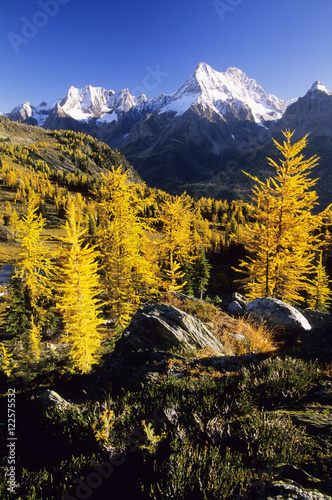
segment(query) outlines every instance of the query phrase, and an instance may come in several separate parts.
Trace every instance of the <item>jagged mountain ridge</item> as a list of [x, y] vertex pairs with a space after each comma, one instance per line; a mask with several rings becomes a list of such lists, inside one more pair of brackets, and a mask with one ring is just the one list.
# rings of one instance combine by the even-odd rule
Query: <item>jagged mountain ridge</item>
[[[180, 89], [174, 93], [168, 95], [160, 94], [150, 100], [143, 94], [137, 97], [131, 95], [127, 88], [117, 93], [115, 91], [89, 85], [81, 89], [72, 86], [65, 97], [50, 103], [43, 101], [40, 105], [35, 107], [26, 102], [5, 115], [12, 119], [28, 122], [35, 125], [44, 126], [48, 116], [56, 111], [62, 115], [80, 121], [94, 119], [99, 119], [100, 123], [116, 121], [121, 112], [127, 112], [133, 109], [139, 113], [168, 113], [174, 111], [177, 115], [181, 115], [196, 103], [205, 103], [213, 107], [222, 117], [225, 104], [231, 104], [235, 110], [243, 103], [247, 111], [256, 122], [272, 119], [280, 118], [287, 106], [287, 102], [265, 92], [254, 79], [250, 79], [240, 70], [236, 68], [230, 68], [224, 73], [217, 72], [205, 63], [200, 63], [194, 72]], [[51, 120], [48, 120], [48, 125], [52, 125]]]
[[128, 89], [117, 92], [99, 87], [87, 86], [81, 89], [71, 87], [65, 97], [49, 104], [42, 102], [37, 108], [25, 103], [6, 115], [11, 119], [42, 126], [47, 129], [70, 129], [90, 134], [118, 149], [124, 154], [147, 183], [175, 192], [185, 188], [192, 193], [234, 197], [245, 195], [247, 181], [241, 178], [241, 169], [266, 172], [260, 166], [266, 152], [272, 144], [271, 137], [281, 137], [280, 131], [285, 128], [296, 129], [299, 136], [311, 131], [311, 142], [313, 146], [318, 145], [327, 161], [332, 157], [332, 146], [328, 144], [332, 136], [332, 94], [317, 80], [305, 96], [298, 99], [284, 100], [265, 92], [259, 84], [237, 68], [229, 68], [223, 73], [217, 72], [205, 63], [200, 63], [184, 84], [173, 94], [160, 94], [150, 100], [144, 95], [132, 96]]

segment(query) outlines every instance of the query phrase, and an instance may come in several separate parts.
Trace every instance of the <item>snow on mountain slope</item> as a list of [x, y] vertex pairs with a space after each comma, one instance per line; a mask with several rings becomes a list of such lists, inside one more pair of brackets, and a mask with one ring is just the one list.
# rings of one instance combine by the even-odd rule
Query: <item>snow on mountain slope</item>
[[28, 101], [13, 109], [10, 114], [3, 114], [6, 116], [15, 121], [21, 121], [26, 122], [31, 124], [35, 124], [41, 127], [43, 126], [48, 116], [52, 109], [56, 106], [57, 102], [52, 102], [47, 104], [44, 100], [39, 106], [36, 107], [32, 106]]
[[321, 82], [317, 80], [317, 81], [314, 82], [312, 86], [309, 90], [309, 92], [313, 93], [316, 91], [324, 92], [326, 94], [331, 96], [332, 94]]
[[61, 106], [66, 115], [79, 121], [88, 120], [92, 118], [97, 118], [99, 122], [108, 122], [116, 120], [119, 112], [127, 112], [132, 108], [141, 109], [148, 100], [144, 94], [137, 97], [131, 95], [127, 88], [117, 93], [112, 90], [106, 90], [101, 87], [93, 87], [90, 85], [80, 89], [71, 86], [67, 95], [61, 102]]
[[287, 102], [282, 100], [271, 94], [266, 94], [260, 85], [253, 79], [249, 79], [244, 72], [236, 68], [228, 68], [226, 72], [222, 73], [214, 70], [208, 65], [204, 63], [200, 63], [195, 71], [178, 91], [173, 96], [169, 103], [164, 106], [159, 113], [172, 111], [179, 115], [183, 114], [186, 111], [195, 103], [206, 103], [213, 108], [215, 112], [222, 116], [225, 109], [230, 107], [235, 108], [240, 104], [250, 112], [254, 121], [258, 123], [268, 120], [275, 120], [281, 117], [287, 106]]
[[[3, 115], [12, 119], [43, 126], [47, 119], [47, 126], [52, 127], [52, 119], [57, 116], [67, 118], [86, 123], [94, 118], [99, 126], [113, 122], [118, 122], [124, 114], [129, 113], [137, 119], [144, 116], [148, 113], [154, 114], [173, 113], [177, 116], [181, 116], [194, 105], [199, 105], [209, 113], [213, 112], [220, 116], [223, 121], [231, 120], [233, 116], [240, 120], [248, 120], [261, 124], [268, 121], [280, 119], [289, 104], [297, 100], [282, 100], [273, 95], [265, 93], [262, 87], [253, 79], [248, 78], [244, 72], [236, 68], [229, 68], [223, 73], [215, 71], [208, 64], [200, 63], [196, 69], [180, 89], [170, 95], [160, 94], [148, 100], [144, 94], [137, 96], [132, 96], [127, 88], [118, 92], [88, 85], [82, 88], [71, 87], [65, 97], [56, 101], [48, 103], [43, 101], [39, 106], [34, 107], [27, 102], [17, 107], [10, 113]], [[325, 88], [320, 82], [315, 82], [317, 89]]]
[[81, 89], [71, 86], [65, 98], [61, 101], [60, 105], [65, 113], [76, 120], [86, 120], [90, 118], [98, 117], [108, 111], [108, 108], [106, 102], [110, 94], [113, 95], [115, 91], [108, 91], [107, 94], [105, 89], [101, 87], [93, 87], [90, 85]]

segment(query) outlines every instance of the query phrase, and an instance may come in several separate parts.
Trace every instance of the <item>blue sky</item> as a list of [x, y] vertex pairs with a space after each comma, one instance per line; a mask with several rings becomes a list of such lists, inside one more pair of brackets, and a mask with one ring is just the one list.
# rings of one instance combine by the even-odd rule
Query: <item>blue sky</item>
[[318, 78], [332, 91], [332, 0], [170, 0], [166, 2], [155, 0], [130, 0], [124, 1], [100, 0], [8, 0], [0, 4], [0, 56], [1, 62], [0, 91], [0, 111], [5, 112], [27, 100], [35, 106], [43, 100], [50, 101], [65, 96], [70, 86], [82, 87], [88, 84], [118, 91], [126, 87], [136, 94], [143, 92], [149, 97], [162, 92], [169, 93], [178, 90], [200, 62], [206, 62], [218, 71], [224, 71], [231, 66], [239, 67], [250, 77], [255, 78], [265, 90], [282, 98], [291, 98], [303, 95]]

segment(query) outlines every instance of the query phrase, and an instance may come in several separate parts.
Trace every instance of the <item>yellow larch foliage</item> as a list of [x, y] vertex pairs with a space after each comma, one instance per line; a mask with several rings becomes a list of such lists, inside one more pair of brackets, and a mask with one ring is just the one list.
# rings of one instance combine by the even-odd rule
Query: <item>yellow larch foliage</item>
[[73, 204], [69, 204], [68, 213], [68, 219], [65, 227], [67, 236], [64, 240], [70, 247], [62, 250], [56, 275], [56, 287], [55, 298], [57, 306], [63, 317], [65, 335], [62, 336], [62, 341], [71, 345], [70, 358], [74, 369], [84, 373], [90, 373], [93, 364], [97, 363], [100, 358], [101, 351], [102, 333], [101, 327], [102, 321], [99, 316], [101, 305], [97, 297], [100, 292], [100, 287], [96, 257], [97, 253], [94, 247], [83, 246], [82, 237], [87, 230], [81, 229], [80, 224], [77, 220], [76, 210]]
[[33, 309], [37, 309], [37, 299], [42, 295], [48, 297], [50, 294], [51, 263], [48, 249], [46, 249], [42, 238], [42, 233], [45, 221], [41, 215], [37, 215], [36, 199], [33, 195], [28, 202], [26, 215], [16, 223], [16, 228], [19, 239], [21, 243], [21, 251], [19, 255], [20, 258], [16, 265], [16, 275], [21, 279], [24, 286], [28, 291], [30, 303]]
[[240, 263], [241, 272], [245, 273], [247, 277], [243, 282], [249, 298], [262, 297], [274, 297], [290, 303], [296, 303], [303, 298], [300, 293], [308, 289], [307, 274], [312, 272], [315, 253], [320, 244], [320, 236], [316, 230], [320, 225], [322, 214], [313, 216], [313, 210], [317, 202], [316, 192], [312, 190], [316, 182], [309, 177], [312, 169], [317, 165], [318, 159], [315, 155], [307, 160], [301, 152], [307, 146], [307, 135], [292, 145], [291, 140], [294, 133], [287, 130], [283, 132], [285, 139], [282, 145], [273, 140], [282, 157], [278, 163], [271, 159], [268, 159], [270, 165], [276, 168], [276, 176], [268, 179], [264, 182], [255, 177], [248, 174], [256, 183], [251, 196], [254, 203], [254, 211], [253, 216], [257, 222], [253, 225], [245, 227], [242, 233], [242, 239], [249, 254], [246, 260]]
[[186, 283], [182, 281], [184, 274], [181, 270], [181, 266], [186, 262], [192, 262], [195, 258], [195, 252], [201, 244], [200, 236], [197, 231], [193, 231], [195, 212], [190, 203], [185, 193], [180, 196], [173, 197], [168, 196], [161, 204], [157, 213], [157, 216], [162, 225], [161, 237], [159, 243], [159, 251], [163, 265], [163, 269], [165, 276], [165, 284], [164, 286], [167, 291], [180, 291]]
[[316, 273], [314, 280], [309, 280], [308, 292], [309, 294], [309, 301], [308, 299], [309, 308], [320, 311], [327, 312], [331, 302], [332, 298], [332, 294], [330, 286], [331, 282], [328, 277], [324, 266], [322, 260], [322, 252], [320, 252], [319, 259], [315, 269]]
[[33, 314], [31, 317], [30, 321], [31, 325], [27, 333], [25, 341], [25, 349], [27, 358], [29, 362], [38, 362], [40, 358], [41, 351], [40, 347], [41, 339], [41, 330], [40, 325], [36, 324], [35, 323]]
[[11, 377], [12, 370], [16, 365], [12, 366], [13, 362], [12, 359], [12, 355], [8, 350], [2, 342], [0, 345], [0, 365], [1, 369], [5, 374], [7, 377]]
[[129, 321], [131, 316], [143, 301], [157, 294], [159, 283], [159, 268], [157, 260], [155, 235], [147, 220], [140, 217], [144, 203], [142, 199], [144, 192], [144, 185], [136, 185], [129, 182], [127, 172], [122, 172], [122, 167], [113, 170], [105, 178], [99, 194], [97, 204], [98, 220], [97, 239], [101, 254], [101, 259], [105, 286], [112, 316], [124, 327]]

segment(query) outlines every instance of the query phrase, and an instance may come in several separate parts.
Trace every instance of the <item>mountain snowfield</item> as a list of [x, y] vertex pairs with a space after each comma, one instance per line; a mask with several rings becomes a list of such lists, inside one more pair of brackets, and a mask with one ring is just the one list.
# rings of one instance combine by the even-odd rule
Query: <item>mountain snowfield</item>
[[256, 123], [279, 119], [292, 100], [283, 100], [271, 94], [266, 94], [262, 87], [253, 79], [248, 78], [244, 72], [236, 68], [228, 68], [225, 73], [217, 72], [205, 63], [200, 63], [197, 68], [180, 89], [170, 95], [160, 94], [153, 98], [148, 100], [144, 94], [137, 96], [132, 96], [127, 88], [119, 92], [89, 85], [79, 89], [72, 86], [65, 97], [53, 102], [48, 103], [44, 101], [38, 106], [33, 106], [28, 102], [18, 106], [9, 113], [3, 115], [11, 119], [33, 123], [43, 127], [49, 114], [53, 110], [62, 115], [78, 121], [85, 121], [96, 118], [101, 123], [108, 123], [118, 120], [119, 113], [134, 110], [138, 112], [168, 113], [172, 112], [179, 116], [183, 114], [196, 103], [208, 106], [220, 116], [232, 109], [236, 112], [239, 108], [245, 109]]

